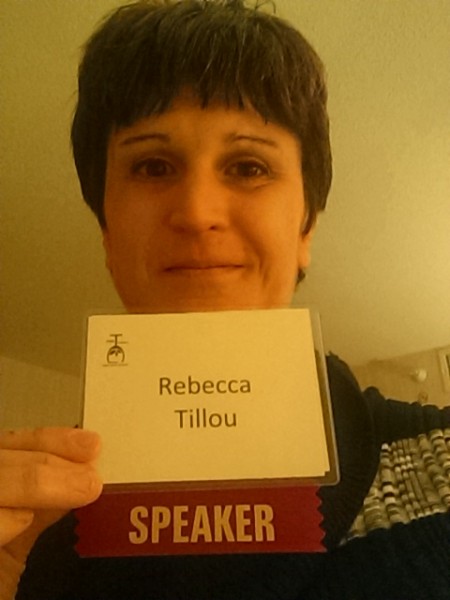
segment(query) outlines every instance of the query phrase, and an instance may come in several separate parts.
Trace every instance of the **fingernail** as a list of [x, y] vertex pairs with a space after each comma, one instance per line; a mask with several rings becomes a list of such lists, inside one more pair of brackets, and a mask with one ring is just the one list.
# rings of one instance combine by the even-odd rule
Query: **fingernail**
[[78, 429], [71, 432], [71, 439], [76, 445], [84, 450], [91, 450], [97, 447], [99, 443], [100, 439], [97, 433], [85, 430]]
[[97, 497], [101, 493], [102, 483], [97, 473], [93, 470], [89, 470], [81, 473], [73, 473], [67, 475], [67, 482], [73, 490], [82, 496], [82, 503], [91, 501]]

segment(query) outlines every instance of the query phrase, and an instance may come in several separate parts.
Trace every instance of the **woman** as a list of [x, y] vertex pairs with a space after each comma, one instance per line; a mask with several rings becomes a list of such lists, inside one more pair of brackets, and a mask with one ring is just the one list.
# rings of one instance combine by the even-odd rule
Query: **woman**
[[[128, 311], [136, 312], [274, 308], [288, 305], [296, 285], [309, 263], [310, 244], [318, 211], [324, 209], [332, 175], [323, 70], [317, 55], [299, 33], [277, 18], [244, 7], [239, 0], [224, 2], [183, 1], [178, 3], [157, 1], [134, 4], [114, 12], [90, 39], [80, 70], [78, 104], [72, 131], [74, 155], [84, 197], [96, 215], [102, 229], [108, 269]], [[67, 511], [96, 500], [102, 487], [93, 465], [100, 444], [95, 433], [57, 429], [3, 434], [0, 439], [0, 600], [17, 599], [214, 598], [375, 598], [380, 599], [447, 598], [450, 593], [450, 528], [444, 431], [450, 424], [449, 412], [385, 401], [374, 389], [362, 394], [347, 368], [336, 357], [327, 358], [342, 477], [339, 485], [321, 490], [327, 554], [311, 554], [93, 559], [79, 560], [73, 550], [74, 523]], [[427, 460], [411, 466], [407, 474], [415, 484], [403, 492], [399, 468], [404, 438]]]

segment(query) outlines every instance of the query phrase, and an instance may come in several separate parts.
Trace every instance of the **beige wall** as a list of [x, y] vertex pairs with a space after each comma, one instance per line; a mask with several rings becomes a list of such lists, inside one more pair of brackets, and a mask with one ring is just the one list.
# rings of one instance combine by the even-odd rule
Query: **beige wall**
[[79, 400], [81, 396], [80, 382], [77, 377], [0, 356], [0, 428], [17, 428], [49, 425], [50, 426], [62, 425], [73, 426], [79, 422]]
[[[375, 360], [359, 366], [351, 367], [362, 388], [375, 385], [383, 395], [395, 399], [410, 402], [418, 401], [423, 404], [434, 404], [441, 407], [450, 405], [450, 391], [444, 389], [444, 381], [439, 359], [438, 348], [397, 357], [387, 360]], [[425, 381], [417, 381], [412, 374], [421, 369], [425, 370], [427, 375]]]

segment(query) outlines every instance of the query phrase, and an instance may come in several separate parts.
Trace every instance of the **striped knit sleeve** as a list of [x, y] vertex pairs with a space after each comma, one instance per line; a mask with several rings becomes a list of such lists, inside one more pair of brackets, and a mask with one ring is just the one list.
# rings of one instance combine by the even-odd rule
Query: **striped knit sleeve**
[[440, 514], [448, 514], [450, 510], [450, 408], [439, 409], [433, 406], [424, 406], [384, 399], [376, 388], [370, 388], [364, 392], [372, 413], [375, 431], [380, 443], [380, 459], [377, 471], [359, 514], [350, 530], [348, 538], [365, 536], [369, 532], [378, 529], [389, 529], [397, 524], [406, 525], [429, 516]]

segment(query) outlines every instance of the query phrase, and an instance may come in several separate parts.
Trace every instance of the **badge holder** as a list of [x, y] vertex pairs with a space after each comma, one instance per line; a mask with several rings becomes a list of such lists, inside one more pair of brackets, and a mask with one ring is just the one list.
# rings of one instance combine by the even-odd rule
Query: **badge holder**
[[88, 318], [83, 426], [98, 431], [103, 439], [103, 456], [98, 466], [105, 479], [105, 491], [97, 502], [76, 512], [79, 518], [77, 551], [83, 556], [323, 551], [319, 486], [337, 484], [339, 473], [329, 391], [318, 314], [305, 308], [154, 315], [93, 315]]

